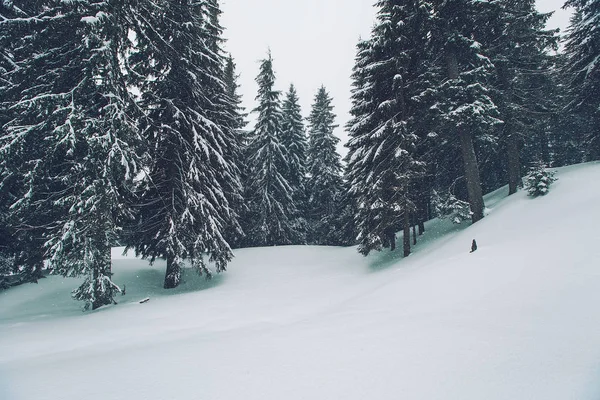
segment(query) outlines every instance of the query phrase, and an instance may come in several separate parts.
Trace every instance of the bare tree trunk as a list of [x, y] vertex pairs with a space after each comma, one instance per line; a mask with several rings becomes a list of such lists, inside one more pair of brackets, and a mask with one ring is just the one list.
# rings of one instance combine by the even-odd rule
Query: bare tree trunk
[[395, 251], [396, 247], [396, 237], [394, 232], [393, 231], [388, 233], [388, 239], [390, 243], [390, 251]]
[[177, 287], [179, 285], [181, 277], [181, 269], [179, 264], [175, 262], [174, 256], [169, 254], [166, 258], [167, 265], [166, 270], [164, 285], [164, 289], [169, 289]]
[[478, 166], [474, 148], [472, 135], [464, 130], [460, 130], [459, 134], [460, 138], [465, 171], [465, 175], [469, 199], [470, 206], [472, 214], [472, 222], [475, 223], [484, 218], [484, 203], [480, 181]]
[[405, 204], [404, 218], [403, 241], [403, 248], [404, 252], [403, 256], [405, 257], [409, 256], [411, 252], [410, 233], [410, 218], [409, 213], [406, 209], [406, 202]]
[[413, 241], [413, 245], [416, 245], [417, 243], [417, 239], [416, 224], [414, 224], [412, 225]]
[[520, 159], [518, 141], [517, 135], [512, 131], [512, 127], [509, 125], [505, 127], [509, 130], [507, 139], [508, 139], [507, 147], [508, 159], [509, 188], [509, 195], [516, 193], [518, 187], [522, 186], [522, 182], [520, 164]]

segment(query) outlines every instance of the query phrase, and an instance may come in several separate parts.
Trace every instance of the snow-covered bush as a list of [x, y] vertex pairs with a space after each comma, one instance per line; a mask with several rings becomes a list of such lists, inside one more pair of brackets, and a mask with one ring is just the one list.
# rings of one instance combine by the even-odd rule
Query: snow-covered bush
[[546, 166], [541, 162], [537, 162], [532, 165], [528, 174], [525, 179], [525, 188], [527, 191], [529, 196], [535, 197], [547, 194], [550, 186], [557, 178], [554, 177], [555, 173], [546, 169]]
[[454, 224], [459, 224], [466, 220], [471, 220], [471, 214], [469, 203], [458, 199], [451, 193], [444, 194], [442, 195], [434, 191], [432, 198], [435, 212], [438, 217], [444, 219], [450, 219]]

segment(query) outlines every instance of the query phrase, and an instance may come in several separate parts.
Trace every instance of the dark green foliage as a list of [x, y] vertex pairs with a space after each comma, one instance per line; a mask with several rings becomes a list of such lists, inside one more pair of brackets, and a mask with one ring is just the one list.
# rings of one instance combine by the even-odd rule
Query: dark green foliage
[[134, 248], [137, 254], [152, 261], [157, 257], [166, 257], [167, 265], [164, 288], [179, 286], [184, 259], [188, 260], [197, 271], [210, 277], [211, 273], [204, 259], [205, 254], [216, 266], [217, 273], [223, 271], [233, 255], [225, 235], [240, 235], [236, 205], [241, 203], [238, 165], [239, 153], [238, 129], [240, 122], [235, 98], [227, 95], [227, 88], [223, 80], [225, 59], [220, 50], [220, 29], [218, 23], [218, 10], [215, 2], [171, 1], [155, 0], [139, 11], [144, 22], [137, 33], [138, 41], [133, 60], [140, 80], [139, 85], [142, 95], [140, 106], [145, 112], [143, 123], [143, 137], [148, 146], [148, 156], [144, 176], [138, 190], [140, 199], [133, 225], [128, 227], [126, 238], [128, 246]]
[[259, 86], [259, 91], [256, 98], [258, 105], [254, 111], [258, 113], [258, 119], [251, 137], [247, 152], [249, 156], [248, 165], [247, 201], [250, 209], [250, 215], [245, 228], [248, 244], [252, 246], [283, 245], [298, 243], [301, 233], [294, 224], [294, 219], [297, 214], [297, 210], [293, 198], [294, 192], [286, 177], [289, 166], [286, 150], [282, 143], [282, 118], [280, 100], [280, 92], [274, 89], [275, 76], [273, 70], [271, 55], [269, 51], [268, 57], [261, 62], [260, 71], [256, 79]]
[[536, 197], [546, 195], [549, 191], [551, 184], [557, 180], [554, 176], [555, 172], [547, 170], [543, 162], [536, 162], [531, 166], [528, 174], [525, 179], [525, 188], [527, 191], [529, 196]]
[[339, 140], [333, 133], [336, 126], [332, 103], [332, 99], [322, 85], [316, 94], [308, 121], [309, 140], [308, 147], [308, 175], [307, 184], [308, 202], [309, 242], [316, 244], [333, 244], [332, 234], [337, 208], [341, 198], [342, 179], [341, 175], [342, 169], [340, 157], [335, 148]]
[[[425, 170], [417, 152], [417, 143], [420, 137], [426, 136], [423, 121], [422, 93], [428, 86], [425, 50], [429, 44], [428, 34], [430, 10], [426, 2], [414, 1], [401, 4], [391, 1], [381, 1], [376, 4], [380, 9], [378, 15], [378, 23], [373, 30], [371, 40], [359, 43], [354, 77], [352, 120], [348, 125], [350, 133], [347, 176], [350, 187], [350, 194], [357, 206], [356, 224], [360, 242], [359, 251], [364, 254], [387, 247], [395, 248], [394, 233], [405, 226], [411, 215], [417, 211], [417, 203], [428, 190], [416, 187]], [[405, 243], [405, 255], [410, 252], [410, 243]]]
[[580, 126], [585, 129], [584, 146], [586, 159], [591, 160], [600, 159], [600, 64], [599, 60], [600, 54], [600, 0], [567, 0], [564, 7], [572, 7], [576, 10], [568, 31], [565, 46], [566, 63], [565, 74], [571, 97], [567, 107], [569, 111], [574, 113], [585, 122]]
[[11, 42], [11, 52], [17, 67], [8, 75], [13, 88], [7, 93], [12, 118], [4, 127], [2, 142], [3, 177], [15, 177], [18, 182], [12, 209], [20, 219], [19, 224], [34, 227], [43, 227], [47, 259], [54, 272], [69, 276], [84, 275], [87, 279], [73, 295], [93, 308], [111, 303], [118, 287], [111, 282], [110, 248], [117, 236], [119, 221], [129, 210], [123, 205], [137, 171], [139, 142], [129, 96], [118, 57], [124, 49], [128, 20], [126, 4], [109, 0], [99, 2], [61, 2], [51, 1], [23, 4], [29, 18], [3, 21], [2, 28], [16, 33], [19, 38]]

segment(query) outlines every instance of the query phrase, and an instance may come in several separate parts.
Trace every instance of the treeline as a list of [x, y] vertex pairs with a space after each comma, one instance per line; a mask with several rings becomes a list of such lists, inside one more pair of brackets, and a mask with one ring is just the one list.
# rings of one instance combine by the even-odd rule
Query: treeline
[[6, 287], [14, 282], [35, 281], [47, 270], [67, 277], [84, 276], [85, 281], [72, 295], [93, 309], [112, 302], [120, 289], [111, 279], [111, 247], [121, 244], [153, 262], [158, 257], [166, 259], [165, 289], [179, 286], [184, 260], [200, 273], [211, 277], [208, 261], [221, 273], [233, 256], [231, 247], [311, 243], [332, 245], [335, 232], [329, 221], [341, 189], [341, 161], [335, 150], [334, 118], [330, 97], [324, 87], [318, 90], [308, 124], [308, 137], [293, 85], [282, 102], [275, 88], [271, 54], [260, 64], [257, 122], [252, 132], [244, 132], [245, 116], [237, 90], [235, 63], [224, 53], [219, 1], [124, 0], [78, 1], [40, 0], [0, 2], [0, 127], [0, 213], [1, 275]]
[[382, 0], [375, 3], [379, 10], [370, 39], [358, 42], [354, 75], [352, 120], [347, 126], [350, 136], [346, 176], [361, 253], [367, 254], [371, 251], [395, 246], [395, 231], [404, 231], [404, 255], [410, 254], [410, 231], [412, 226], [414, 243], [424, 228], [423, 222], [438, 214], [450, 214], [458, 221], [468, 215], [474, 223], [485, 217], [483, 194], [507, 184], [512, 195], [522, 183], [523, 167], [538, 162], [551, 166], [561, 166], [600, 158], [599, 131], [600, 36], [599, 31], [600, 2], [596, 0], [573, 0], [565, 5], [576, 8], [563, 53], [555, 53], [559, 48], [558, 32], [544, 28], [550, 15], [538, 13], [534, 0], [406, 0], [400, 1]]
[[567, 4], [576, 10], [563, 52], [557, 54], [558, 33], [544, 28], [549, 15], [536, 12], [534, 0], [429, 0], [377, 1], [378, 17], [369, 39], [358, 42], [353, 78], [352, 117], [346, 128], [350, 136], [344, 168], [336, 151], [335, 120], [331, 97], [323, 86], [317, 92], [308, 118], [304, 120], [294, 85], [283, 95], [277, 90], [271, 53], [260, 64], [255, 127], [246, 131], [246, 111], [241, 106], [234, 60], [224, 52], [219, 0], [155, 0], [41, 1], [3, 0], [0, 7], [0, 276], [19, 274], [19, 281], [36, 281], [44, 271], [87, 278], [72, 294], [93, 309], [112, 302], [120, 289], [111, 279], [111, 247], [124, 244], [146, 259], [166, 258], [165, 289], [179, 285], [185, 259], [200, 273], [211, 277], [210, 261], [218, 273], [225, 270], [235, 247], [299, 244], [358, 245], [361, 253], [396, 247], [396, 232], [404, 231], [403, 254], [408, 255], [430, 217], [451, 215], [456, 222], [469, 217], [474, 223], [485, 216], [483, 194], [508, 183], [510, 195], [521, 185], [522, 168], [534, 162], [557, 166], [600, 158], [599, 125], [599, 0], [570, 0]]

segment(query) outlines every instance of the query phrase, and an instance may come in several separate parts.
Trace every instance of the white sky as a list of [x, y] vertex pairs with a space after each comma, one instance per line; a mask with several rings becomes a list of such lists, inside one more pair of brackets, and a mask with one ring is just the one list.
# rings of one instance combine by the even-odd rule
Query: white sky
[[[339, 127], [335, 132], [344, 142], [347, 138], [343, 126], [349, 118], [351, 81], [350, 76], [354, 61], [356, 43], [360, 37], [367, 38], [375, 18], [374, 0], [222, 0], [222, 23], [225, 28], [226, 50], [232, 53], [237, 65], [237, 72], [242, 75], [238, 81], [246, 110], [250, 112], [256, 105], [254, 100], [257, 90], [254, 80], [258, 72], [259, 60], [265, 57], [269, 47], [272, 51], [276, 81], [276, 88], [285, 93], [292, 82], [296, 86], [304, 116], [308, 116], [314, 96], [321, 84], [325, 85], [333, 99]], [[549, 23], [550, 27], [567, 27], [569, 13], [560, 9]], [[559, 9], [565, 0], [537, 0], [539, 9], [545, 12]], [[342, 155], [347, 152], [340, 144], [338, 150]], [[250, 115], [252, 121], [256, 116]]]

